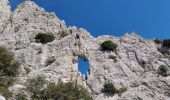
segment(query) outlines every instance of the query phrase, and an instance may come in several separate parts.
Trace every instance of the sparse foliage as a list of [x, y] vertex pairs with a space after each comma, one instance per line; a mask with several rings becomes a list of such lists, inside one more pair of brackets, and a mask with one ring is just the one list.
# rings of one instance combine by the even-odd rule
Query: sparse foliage
[[116, 57], [117, 59], [117, 57], [113, 55], [109, 55], [109, 59], [113, 59], [115, 63], [117, 61]]
[[76, 86], [75, 84], [71, 82], [65, 83], [59, 82], [58, 84], [52, 83], [45, 81], [45, 79], [41, 77], [37, 77], [36, 79], [32, 79], [27, 82], [27, 90], [31, 93], [32, 93], [31, 99], [34, 100], [82, 100], [80, 99], [85, 100], [92, 100], [91, 96], [89, 94], [85, 89], [80, 86]]
[[55, 62], [56, 59], [53, 57], [49, 57], [51, 58], [48, 58], [46, 62], [46, 66], [50, 65], [54, 62]]
[[45, 79], [39, 76], [40, 77], [36, 77], [38, 78], [28, 80], [26, 85], [28, 92], [30, 92], [32, 94], [31, 97], [33, 100], [35, 99], [39, 99], [42, 98], [43, 93], [42, 95], [42, 90], [44, 87], [46, 83], [47, 85], [47, 83]]
[[127, 88], [121, 88], [117, 90], [117, 93], [120, 97], [122, 94], [123, 93], [127, 91]]
[[58, 31], [58, 35], [61, 37], [59, 38], [63, 38], [69, 34], [65, 33], [67, 32], [61, 31], [59, 33]]

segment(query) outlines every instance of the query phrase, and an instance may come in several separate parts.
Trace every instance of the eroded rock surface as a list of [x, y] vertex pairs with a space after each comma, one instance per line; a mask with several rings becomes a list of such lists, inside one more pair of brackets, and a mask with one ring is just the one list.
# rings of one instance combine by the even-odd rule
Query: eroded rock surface
[[[14, 53], [17, 60], [22, 63], [19, 76], [17, 78], [17, 82], [10, 89], [15, 95], [23, 88], [26, 81], [28, 79], [38, 76], [38, 75], [45, 76], [47, 80], [57, 83], [60, 79], [64, 82], [73, 81], [79, 84], [84, 86], [93, 96], [95, 100], [170, 100], [170, 60], [162, 54], [157, 50], [158, 46], [154, 42], [153, 40], [148, 40], [141, 37], [134, 33], [128, 34], [128, 33], [121, 37], [107, 36], [109, 35], [101, 36], [95, 38], [91, 36], [89, 32], [82, 28], [78, 29], [75, 27], [67, 27], [64, 22], [59, 19], [54, 13], [47, 13], [44, 9], [37, 6], [34, 2], [30, 1], [26, 1], [20, 4], [13, 13], [10, 11], [10, 7], [7, 0], [1, 0], [0, 3], [0, 46], [4, 46], [10, 49]], [[116, 95], [111, 96], [101, 93], [101, 90], [106, 82], [110, 82], [114, 84], [116, 88], [127, 88], [127, 91], [120, 96]], [[77, 60], [79, 56], [89, 61], [90, 67], [87, 79], [82, 78], [78, 71], [78, 65]], [[55, 40], [51, 42], [46, 44], [36, 43], [34, 37], [39, 33], [46, 33], [46, 32], [54, 34]], [[116, 52], [101, 51], [100, 44], [106, 40], [110, 40], [118, 45]], [[159, 76], [157, 72], [160, 65], [166, 66], [168, 70], [168, 77]], [[65, 31], [68, 35], [63, 38], [61, 38], [58, 34], [59, 31]], [[56, 60], [53, 63], [47, 66], [46, 61], [52, 57]], [[109, 59], [109, 55], [115, 55], [117, 61], [115, 62], [111, 59]]]
[[9, 2], [8, 0], [1, 0], [0, 3], [0, 33], [2, 33], [3, 32], [5, 27], [6, 27], [6, 25], [10, 18], [10, 12], [11, 14]]

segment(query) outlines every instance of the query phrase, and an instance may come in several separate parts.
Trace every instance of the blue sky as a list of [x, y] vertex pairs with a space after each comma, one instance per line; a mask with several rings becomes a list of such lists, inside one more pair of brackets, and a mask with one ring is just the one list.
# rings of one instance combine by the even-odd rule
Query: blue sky
[[[57, 16], [61, 19], [65, 20], [66, 24], [69, 25], [73, 26], [82, 27], [86, 29], [90, 32], [91, 32], [93, 36], [98, 36], [104, 34], [108, 34], [118, 36], [120, 36], [127, 32], [136, 32], [142, 36], [148, 38], [170, 38], [170, 0], [34, 0], [38, 5], [44, 8], [48, 11], [53, 12], [55, 12]], [[23, 0], [11, 0], [11, 4], [13, 9], [15, 8], [18, 3], [22, 1]]]
[[[91, 32], [94, 37], [105, 34], [120, 36], [127, 32], [136, 32], [142, 36], [146, 38], [170, 38], [170, 0], [34, 0], [39, 6], [43, 7], [47, 11], [51, 12], [55, 12], [58, 17], [63, 20], [65, 20], [66, 24], [72, 26], [82, 27], [86, 29], [90, 32]], [[13, 10], [14, 9], [18, 3], [22, 1], [23, 0], [11, 0], [11, 5]]]
[[86, 61], [82, 59], [79, 57], [78, 62], [78, 68], [81, 73], [82, 74], [86, 74], [84, 75], [88, 74], [85, 72], [87, 72], [89, 68], [89, 64], [88, 61]]

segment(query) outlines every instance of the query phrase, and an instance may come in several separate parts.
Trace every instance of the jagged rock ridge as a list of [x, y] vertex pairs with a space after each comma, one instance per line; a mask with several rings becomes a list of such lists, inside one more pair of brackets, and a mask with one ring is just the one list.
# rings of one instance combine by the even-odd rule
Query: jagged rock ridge
[[[162, 54], [157, 50], [158, 46], [153, 40], [148, 40], [143, 38], [139, 36], [134, 33], [130, 34], [126, 34], [121, 37], [107, 36], [109, 35], [101, 36], [95, 38], [91, 36], [89, 32], [82, 28], [78, 29], [75, 27], [67, 27], [64, 22], [59, 19], [54, 13], [47, 13], [44, 9], [37, 6], [34, 2], [30, 1], [26, 1], [22, 3], [16, 8], [14, 12], [11, 12], [8, 0], [0, 0], [0, 46], [4, 46], [9, 49], [14, 53], [17, 60], [22, 63], [19, 76], [17, 78], [17, 82], [10, 89], [14, 94], [18, 93], [20, 89], [24, 88], [24, 84], [26, 80], [35, 77], [39, 75], [45, 76], [47, 80], [54, 82], [58, 82], [60, 78], [63, 82], [74, 81], [83, 86], [92, 94], [95, 100], [170, 100], [170, 78], [169, 74], [167, 77], [158, 76], [157, 71], [160, 65], [166, 65], [169, 73], [170, 73], [170, 60]], [[116, 94], [113, 96], [108, 96], [102, 93], [101, 94], [101, 90], [104, 84], [109, 81], [113, 83], [117, 89], [127, 87], [127, 91], [120, 96]], [[77, 60], [79, 56], [89, 61], [90, 67], [87, 80], [86, 80], [79, 74]], [[49, 32], [54, 34], [55, 40], [50, 43], [44, 44], [34, 42], [34, 39], [37, 34], [43, 32]], [[110, 40], [117, 44], [118, 44], [117, 51], [116, 53], [112, 52], [103, 52], [100, 48], [100, 44], [106, 40]], [[51, 57], [56, 58], [55, 62], [48, 66], [45, 65], [46, 60]], [[61, 38], [56, 34], [60, 31], [64, 31], [68, 33], [67, 37]], [[117, 57], [117, 62], [115, 62], [111, 59], [108, 59], [109, 55], [113, 55]], [[79, 38], [75, 38], [78, 33]]]

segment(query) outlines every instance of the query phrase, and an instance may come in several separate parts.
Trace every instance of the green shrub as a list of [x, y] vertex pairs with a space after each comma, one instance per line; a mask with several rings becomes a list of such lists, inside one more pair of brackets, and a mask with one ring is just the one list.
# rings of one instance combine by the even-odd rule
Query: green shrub
[[57, 34], [61, 37], [59, 38], [63, 38], [69, 34], [65, 33], [67, 32], [61, 31]]
[[112, 55], [109, 55], [109, 59], [113, 59], [115, 63], [117, 61], [116, 56]]
[[[87, 92], [85, 89], [79, 86], [77, 86], [73, 83], [72, 82], [64, 83], [60, 82], [56, 85], [55, 83], [50, 83], [44, 80], [43, 78], [39, 77], [37, 79], [33, 79], [29, 80], [27, 86], [27, 90], [31, 93], [32, 93], [31, 99], [34, 100], [82, 100], [80, 99], [85, 100], [92, 100], [91, 96]], [[45, 86], [46, 83], [46, 88]]]
[[13, 77], [7, 76], [1, 76], [0, 79], [0, 86], [7, 87], [11, 86], [12, 85], [14, 81]]
[[127, 91], [127, 88], [119, 88], [121, 89], [117, 90], [117, 93], [120, 97], [122, 94], [123, 93]]
[[51, 65], [54, 61], [55, 63], [56, 58], [55, 60], [54, 57], [50, 57], [52, 58], [48, 58], [46, 62], [46, 66]]
[[0, 71], [2, 71], [4, 75], [12, 76], [16, 76], [18, 73], [18, 69], [20, 65], [18, 62], [14, 60], [14, 57], [12, 53], [5, 48], [4, 47], [0, 47]]
[[158, 74], [164, 77], [167, 77], [168, 76], [167, 71], [167, 70], [166, 66], [162, 65], [160, 65], [158, 69]]
[[0, 86], [0, 94], [6, 97], [7, 98], [11, 97], [12, 95], [12, 94], [7, 87]]
[[162, 40], [158, 39], [154, 39], [154, 41], [157, 45], [158, 44], [162, 43]]
[[115, 51], [116, 51], [117, 46], [118, 45], [114, 43], [110, 40], [106, 40], [108, 41], [103, 42], [101, 45], [102, 50]]
[[28, 92], [29, 92], [33, 95], [31, 95], [32, 99], [40, 99], [42, 96], [42, 89], [46, 83], [47, 83], [45, 79], [41, 77], [36, 77], [38, 78], [28, 80], [26, 85]]
[[111, 83], [107, 83], [103, 85], [105, 86], [104, 87], [101, 91], [101, 92], [111, 94], [118, 94], [119, 96], [123, 95], [121, 94], [127, 91], [127, 88], [116, 89], [114, 85]]
[[4, 47], [0, 47], [0, 94], [1, 94], [7, 98], [12, 95], [10, 91], [9, 92], [8, 87], [12, 85], [15, 82], [14, 77], [18, 74], [18, 70], [20, 66], [20, 65], [14, 58], [13, 54], [5, 48]]
[[167, 47], [170, 48], [170, 39], [166, 39], [164, 40], [163, 41], [162, 47], [163, 45], [163, 47]]
[[61, 83], [57, 85], [58, 89], [59, 92], [57, 97], [55, 98], [57, 99], [62, 98], [66, 98], [66, 100], [81, 100], [79, 99], [88, 100], [92, 100], [91, 96], [89, 94], [84, 88], [80, 86], [76, 86], [74, 83], [70, 82], [66, 83]]
[[15, 98], [17, 100], [28, 100], [26, 97], [26, 95], [20, 93], [16, 95]]
[[56, 38], [50, 33], [41, 33], [37, 34], [35, 38], [37, 43], [41, 43], [45, 44], [49, 42], [51, 42]]
[[101, 92], [105, 93], [109, 93], [114, 94], [118, 91], [117, 90], [113, 84], [112, 83], [108, 83], [103, 85], [105, 86], [104, 87]]

